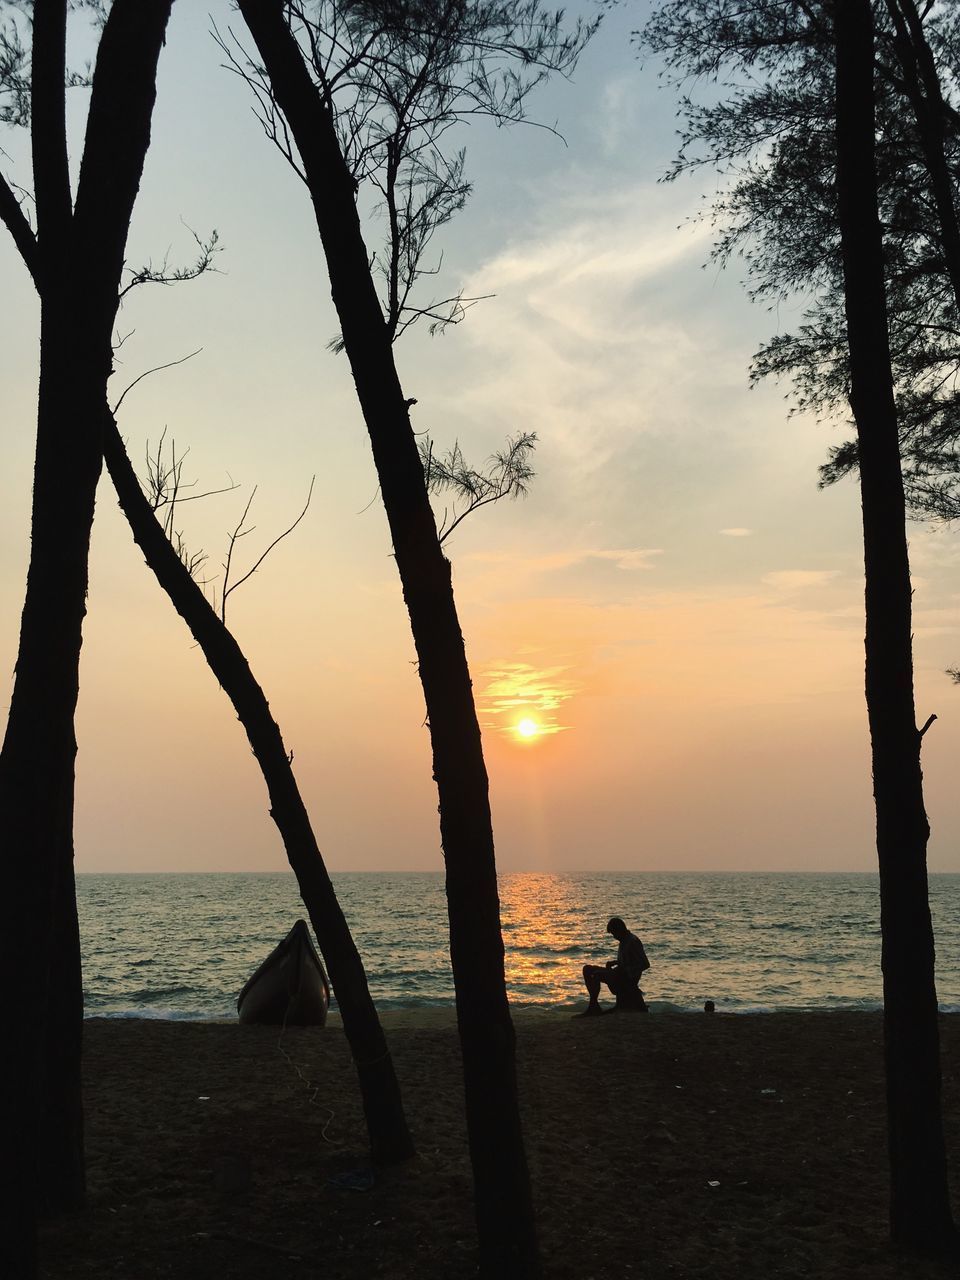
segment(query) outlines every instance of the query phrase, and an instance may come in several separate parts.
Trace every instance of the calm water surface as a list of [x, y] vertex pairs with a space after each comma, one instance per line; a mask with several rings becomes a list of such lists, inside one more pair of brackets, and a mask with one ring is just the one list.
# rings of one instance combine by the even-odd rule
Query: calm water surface
[[[873, 874], [673, 873], [539, 874], [502, 874], [500, 882], [508, 989], [516, 1005], [573, 1006], [584, 1000], [579, 972], [585, 960], [604, 960], [614, 953], [604, 930], [608, 916], [619, 913], [644, 940], [653, 966], [643, 983], [652, 1006], [699, 1009], [707, 997], [729, 1011], [880, 1006], [878, 881]], [[290, 873], [255, 874], [81, 875], [78, 880], [87, 1015], [211, 1019], [235, 1017], [235, 995], [249, 974], [304, 911]], [[378, 1007], [453, 1004], [443, 879], [440, 873], [341, 873], [332, 878], [365, 964]], [[938, 992], [942, 1008], [960, 1010], [960, 875], [933, 875], [930, 884], [938, 958]]]

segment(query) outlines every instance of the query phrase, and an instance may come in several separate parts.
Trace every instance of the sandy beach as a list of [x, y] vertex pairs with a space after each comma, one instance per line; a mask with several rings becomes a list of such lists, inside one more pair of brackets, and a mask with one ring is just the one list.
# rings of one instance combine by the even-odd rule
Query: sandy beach
[[[622, 1280], [626, 1277], [701, 1277], [716, 1280], [770, 1277], [941, 1277], [945, 1268], [892, 1256], [885, 1241], [886, 1181], [879, 1014], [789, 1013], [748, 1016], [656, 1014], [577, 1020], [560, 1010], [516, 1014], [522, 1102], [546, 1275], [551, 1280]], [[210, 1278], [325, 1277], [436, 1280], [475, 1274], [475, 1252], [457, 1037], [451, 1010], [388, 1014], [384, 1017], [418, 1151], [417, 1159], [358, 1191], [342, 1185], [365, 1181], [365, 1132], [349, 1054], [340, 1027], [284, 1031], [225, 1024], [94, 1019], [86, 1024], [86, 1087], [89, 1199], [88, 1212], [44, 1227], [43, 1277]], [[960, 1016], [943, 1017], [945, 1108], [955, 1190], [960, 1189]]]

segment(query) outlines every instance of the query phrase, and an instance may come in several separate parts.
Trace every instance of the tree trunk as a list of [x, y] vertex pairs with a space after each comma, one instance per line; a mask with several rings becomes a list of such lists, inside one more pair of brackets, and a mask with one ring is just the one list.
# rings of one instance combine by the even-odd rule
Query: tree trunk
[[454, 602], [450, 565], [443, 556], [387, 328], [373, 281], [355, 203], [355, 184], [339, 148], [332, 111], [319, 95], [286, 22], [281, 0], [240, 0], [239, 6], [264, 61], [274, 96], [296, 140], [314, 207], [343, 338], [371, 444], [416, 649], [430, 727], [446, 873], [451, 957], [464, 1070], [467, 1122], [473, 1172], [481, 1275], [532, 1280], [540, 1274], [531, 1192], [520, 1121], [515, 1068], [515, 1035], [506, 995], [503, 947], [487, 777], [463, 640]]
[[950, 1208], [943, 1132], [934, 943], [927, 893], [926, 852], [929, 829], [924, 808], [920, 762], [921, 735], [916, 726], [913, 687], [910, 580], [896, 410], [888, 342], [882, 244], [875, 173], [872, 16], [869, 0], [841, 0], [835, 7], [836, 46], [837, 181], [850, 361], [851, 401], [858, 433], [865, 558], [866, 696], [870, 729], [880, 877], [886, 1078], [891, 1189], [890, 1218], [893, 1243], [916, 1251], [954, 1252], [957, 1239]]
[[84, 1195], [81, 1089], [82, 988], [73, 865], [74, 717], [78, 695], [81, 634], [86, 605], [89, 540], [102, 457], [102, 424], [112, 360], [111, 341], [127, 232], [149, 139], [157, 63], [172, 0], [115, 0], [100, 37], [75, 209], [71, 209], [64, 126], [64, 53], [66, 0], [36, 0], [33, 11], [32, 119], [37, 237], [31, 241], [28, 228], [14, 237], [41, 294], [41, 357], [31, 550], [14, 685], [0, 761], [0, 803], [7, 855], [2, 948], [6, 971], [30, 973], [31, 986], [18, 1036], [25, 1048], [11, 1068], [20, 1088], [9, 1097], [14, 1146], [26, 1160], [15, 1195], [26, 1222], [36, 1207], [54, 1212], [79, 1206]]
[[[77, 348], [58, 304], [45, 301], [30, 565], [13, 696], [0, 762], [0, 800], [7, 853], [4, 933], [5, 971], [31, 974], [31, 990], [18, 1036], [26, 1047], [24, 1092], [10, 1099], [31, 1129], [25, 1142], [37, 1180], [36, 1199], [40, 1211], [55, 1212], [79, 1207], [84, 1197], [80, 1061], [83, 1012], [78, 930], [74, 897], [72, 828], [75, 745], [73, 718], [77, 697], [80, 632], [85, 609], [87, 552], [99, 462], [99, 445], [89, 411], [89, 380], [76, 365]], [[88, 384], [86, 396], [78, 385], [78, 373]]]
[[328, 969], [359, 1078], [373, 1161], [380, 1164], [400, 1163], [414, 1154], [391, 1056], [369, 989], [363, 965], [326, 869], [277, 724], [239, 646], [171, 546], [142, 491], [112, 417], [106, 423], [104, 449], [106, 462], [125, 516], [151, 570], [190, 629], [215, 676], [233, 704], [267, 784], [273, 818], [279, 830]]
[[922, 21], [913, 0], [887, 0], [887, 7], [896, 30], [895, 47], [904, 78], [905, 91], [912, 107], [936, 209], [945, 268], [952, 287], [955, 301], [960, 310], [960, 224], [954, 202], [953, 185], [945, 154], [946, 109], [939, 77], [933, 55], [924, 33]]

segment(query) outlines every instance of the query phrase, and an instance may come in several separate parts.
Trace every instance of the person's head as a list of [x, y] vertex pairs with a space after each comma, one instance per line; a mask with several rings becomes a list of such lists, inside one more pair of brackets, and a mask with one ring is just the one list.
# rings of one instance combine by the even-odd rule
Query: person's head
[[613, 917], [608, 921], [607, 928], [607, 932], [619, 940], [623, 940], [628, 931], [624, 921], [618, 917]]

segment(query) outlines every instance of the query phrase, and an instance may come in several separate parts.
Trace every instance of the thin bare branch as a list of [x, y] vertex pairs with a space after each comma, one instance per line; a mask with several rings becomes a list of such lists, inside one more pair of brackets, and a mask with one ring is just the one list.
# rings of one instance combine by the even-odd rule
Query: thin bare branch
[[199, 348], [182, 358], [154, 367], [143, 372], [126, 387], [115, 405], [111, 408], [111, 412], [115, 417], [126, 396], [140, 381], [153, 374], [182, 364], [202, 352], [203, 348]]
[[238, 540], [253, 531], [253, 529], [244, 529], [244, 525], [257, 491], [257, 486], [254, 486], [243, 511], [240, 520], [229, 537], [227, 557], [223, 565], [224, 574], [221, 598], [220, 616], [221, 621], [225, 623], [226, 600], [232, 589], [229, 585], [233, 554]]
[[184, 494], [181, 490], [195, 487], [196, 481], [184, 485], [181, 469], [190, 449], [178, 455], [175, 440], [171, 439], [169, 449], [169, 463], [164, 460], [167, 429], [164, 428], [155, 452], [151, 453], [149, 442], [146, 451], [146, 480], [141, 484], [153, 513], [163, 512], [162, 529], [190, 574], [202, 586], [208, 586], [212, 580], [199, 578], [199, 570], [209, 557], [204, 551], [189, 552], [182, 531], [176, 528], [176, 512], [178, 505], [184, 502], [198, 500], [237, 489], [237, 485], [231, 480], [230, 485], [220, 489]]
[[233, 551], [238, 539], [253, 531], [253, 526], [249, 529], [242, 529], [257, 489], [252, 492], [240, 522], [231, 536], [227, 559], [224, 568], [225, 572], [221, 602], [220, 620], [225, 622], [226, 603], [228, 596], [245, 583], [260, 567], [274, 548], [285, 538], [294, 531], [305, 516], [310, 505], [315, 482], [315, 475], [311, 480], [305, 505], [296, 520], [285, 530], [273, 540], [246, 574], [233, 585], [228, 586], [228, 580]]

